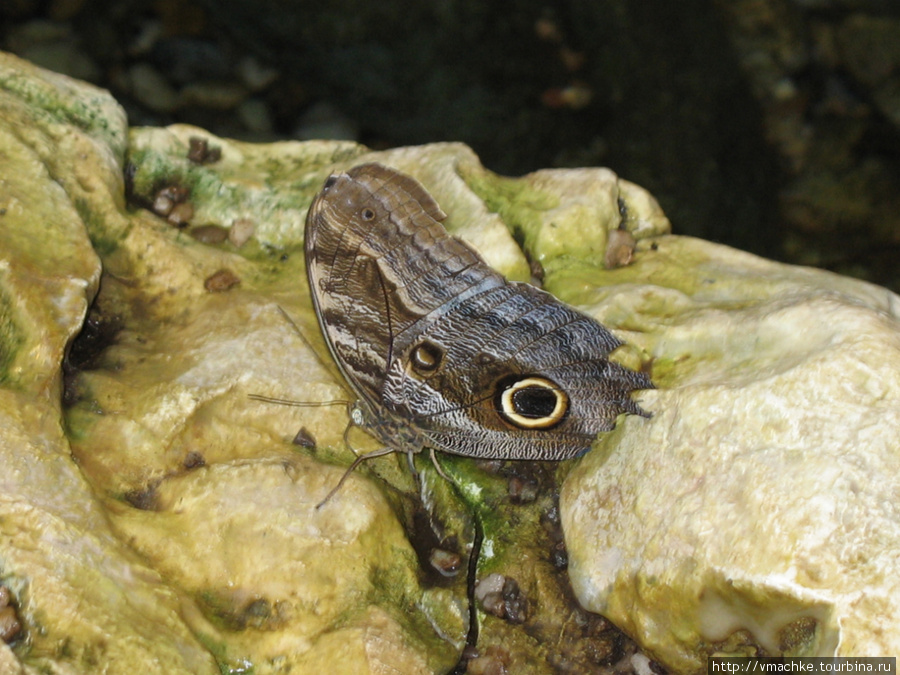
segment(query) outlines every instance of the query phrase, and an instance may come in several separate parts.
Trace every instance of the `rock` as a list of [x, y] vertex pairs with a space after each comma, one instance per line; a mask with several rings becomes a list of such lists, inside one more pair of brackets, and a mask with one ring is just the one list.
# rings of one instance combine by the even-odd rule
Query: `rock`
[[113, 533], [106, 515], [71, 455], [62, 420], [63, 359], [66, 346], [80, 329], [100, 278], [100, 263], [86, 234], [85, 217], [99, 222], [124, 218], [120, 164], [124, 156], [126, 127], [123, 113], [105, 92], [35, 67], [12, 56], [0, 53], [0, 151], [5, 159], [0, 209], [0, 339], [3, 353], [0, 396], [0, 576], [17, 600], [18, 617], [24, 633], [15, 651], [0, 643], [0, 669], [4, 672], [93, 672], [99, 662], [108, 673], [219, 673], [212, 655], [187, 628], [181, 612], [191, 612], [192, 599], [180, 598]]
[[78, 78], [96, 82], [100, 79], [101, 72], [99, 67], [81, 47], [79, 38], [74, 34], [71, 26], [67, 23], [42, 20], [32, 20], [9, 31], [6, 41], [8, 48], [31, 62], [54, 71]]
[[221, 47], [215, 41], [179, 36], [162, 38], [154, 43], [149, 58], [158, 69], [166, 73], [168, 79], [179, 85], [184, 85], [199, 81], [226, 81], [230, 75], [232, 68], [231, 60]]
[[359, 135], [359, 125], [342, 113], [331, 104], [325, 102], [315, 104], [305, 112], [294, 131], [294, 136], [300, 140], [320, 139], [341, 140], [355, 140]]
[[[899, 298], [885, 289], [825, 272], [782, 265], [698, 240], [671, 237], [658, 239], [652, 254], [639, 244], [631, 288], [621, 287], [605, 314], [629, 311], [631, 330], [625, 338], [650, 354], [657, 391], [643, 393], [640, 403], [655, 416], [650, 420], [624, 419], [613, 433], [601, 438], [565, 483], [560, 502], [573, 588], [584, 607], [605, 615], [675, 672], [705, 672], [708, 653], [890, 656], [900, 651], [900, 517], [895, 506], [900, 484], [900, 349]], [[583, 275], [581, 282], [602, 286], [607, 275]]]
[[862, 14], [852, 14], [840, 24], [837, 34], [842, 63], [857, 80], [868, 86], [877, 86], [892, 76], [896, 78], [900, 64], [900, 20], [883, 17], [873, 17]]
[[260, 92], [266, 89], [278, 79], [279, 73], [276, 69], [262, 63], [253, 56], [245, 56], [237, 62], [236, 72], [242, 84], [248, 88], [251, 92]]
[[167, 79], [156, 69], [151, 65], [144, 63], [137, 63], [128, 70], [128, 88], [135, 99], [155, 112], [170, 112], [178, 108], [180, 104], [179, 94], [169, 83]]
[[37, 45], [71, 40], [71, 27], [64, 23], [57, 22], [40, 19], [34, 19], [18, 25], [11, 28], [5, 37], [5, 44], [11, 51], [20, 52], [25, 51]]
[[51, 43], [36, 45], [22, 52], [22, 57], [34, 63], [53, 71], [77, 78], [95, 82], [99, 81], [101, 72], [99, 67], [78, 45], [71, 41], [62, 41]]
[[238, 118], [242, 124], [248, 131], [259, 134], [273, 134], [274, 127], [270, 113], [267, 105], [262, 99], [256, 98], [251, 98], [242, 102], [235, 111]]
[[220, 110], [230, 110], [242, 102], [246, 97], [248, 92], [239, 84], [231, 82], [203, 81], [189, 83], [182, 88], [180, 93], [182, 105]]
[[[131, 673], [212, 673], [255, 665], [256, 672], [333, 670], [337, 653], [343, 668], [427, 673], [448, 670], [458, 658], [466, 630], [465, 579], [452, 589], [423, 587], [417, 576], [418, 561], [396, 514], [372, 482], [356, 473], [328, 505], [314, 508], [344, 471], [299, 453], [290, 441], [301, 419], [320, 442], [320, 458], [347, 453], [341, 442], [345, 408], [290, 409], [249, 400], [249, 393], [274, 393], [321, 401], [344, 393], [278, 308], [307, 302], [295, 235], [302, 232], [303, 211], [334, 158], [362, 153], [358, 145], [288, 144], [283, 150], [292, 167], [299, 151], [318, 175], [303, 195], [270, 189], [254, 170], [252, 146], [225, 146], [221, 162], [197, 165], [187, 157], [193, 128], [183, 137], [151, 130], [132, 139], [131, 159], [150, 167], [143, 138], [165, 138], [178, 150], [176, 159], [208, 179], [222, 172], [244, 197], [245, 213], [194, 188], [188, 199], [205, 215], [222, 208], [226, 221], [204, 220], [223, 227], [243, 216], [266, 214], [265, 197], [291, 227], [280, 233], [278, 221], [261, 224], [237, 256], [229, 244], [202, 244], [146, 210], [126, 208], [123, 182], [126, 142], [125, 116], [107, 94], [3, 54], [0, 63], [0, 145], [5, 159], [2, 246], [3, 386], [0, 390], [0, 556], [1, 582], [15, 598], [24, 638], [12, 646], [0, 645], [0, 667], [11, 672], [45, 671]], [[203, 280], [222, 267], [234, 270], [243, 281], [226, 293], [207, 293]], [[63, 356], [94, 298], [94, 310], [68, 358], [69, 375], [63, 388]], [[104, 258], [103, 290], [96, 298], [100, 267], [95, 248]], [[296, 181], [296, 174], [270, 177], [275, 185]], [[294, 300], [268, 295], [282, 287]]]
[[871, 88], [876, 105], [895, 127], [900, 127], [900, 20], [882, 17], [872, 17], [861, 14], [853, 14], [840, 25], [837, 34], [843, 64], [862, 86]]
[[[347, 140], [258, 145], [220, 139], [192, 126], [127, 130], [121, 110], [102, 92], [2, 55], [0, 144], [15, 183], [0, 232], [4, 265], [0, 343], [7, 354], [1, 394], [0, 584], [10, 589], [29, 647], [0, 645], [0, 668], [83, 672], [98, 660], [115, 672], [330, 671], [339, 653], [342, 668], [364, 671], [434, 672], [450, 670], [463, 650], [467, 628], [465, 561], [477, 521], [484, 536], [475, 580], [503, 578], [501, 614], [484, 618], [478, 646], [488, 667], [535, 674], [548, 663], [580, 673], [620, 658], [642, 673], [655, 667], [648, 657], [677, 672], [700, 672], [710, 651], [875, 655], [897, 653], [898, 452], [897, 297], [877, 287], [822, 272], [771, 263], [721, 246], [668, 234], [669, 222], [651, 195], [606, 169], [543, 170], [512, 180], [486, 171], [469, 147], [451, 143], [375, 152]], [[305, 211], [329, 172], [367, 161], [383, 162], [419, 178], [448, 214], [447, 227], [480, 250], [491, 265], [514, 280], [542, 276], [545, 288], [601, 320], [627, 342], [614, 358], [651, 373], [659, 389], [640, 394], [653, 419], [626, 417], [577, 464], [482, 466], [468, 458], [439, 458], [455, 489], [420, 457], [420, 492], [399, 456], [368, 461], [321, 509], [315, 508], [353, 458], [343, 441], [345, 406], [281, 407], [251, 395], [319, 404], [349, 397], [319, 333], [306, 286], [302, 242]], [[191, 208], [191, 227], [229, 230], [229, 237], [198, 240], [149, 210], [162, 191]], [[603, 259], [620, 231], [635, 239], [632, 259], [608, 270]], [[565, 567], [581, 605], [609, 617], [649, 651], [638, 657], [604, 621], [573, 602]], [[459, 561], [460, 574], [445, 576], [427, 562], [434, 550]], [[241, 282], [211, 293], [203, 284], [222, 269]], [[560, 514], [553, 503], [554, 478], [566, 476]], [[376, 449], [375, 440], [352, 433], [355, 452]], [[191, 147], [218, 148], [215, 161], [197, 161]], [[438, 511], [414, 514], [413, 493]], [[63, 388], [62, 363], [67, 343], [82, 328], [71, 349]], [[294, 444], [299, 428], [315, 443]]]

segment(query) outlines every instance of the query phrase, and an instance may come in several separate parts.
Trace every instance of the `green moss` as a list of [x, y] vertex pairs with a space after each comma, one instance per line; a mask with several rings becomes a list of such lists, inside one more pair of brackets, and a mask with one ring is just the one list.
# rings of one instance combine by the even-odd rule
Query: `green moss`
[[[23, 70], [5, 69], [0, 72], [0, 88], [18, 96], [28, 105], [30, 112], [37, 120], [64, 125], [71, 125], [104, 142], [120, 157], [124, 154], [125, 142], [125, 115], [107, 92], [97, 89], [95, 94], [85, 96], [86, 86], [74, 84], [68, 87], [61, 83], [50, 83]], [[111, 119], [114, 114], [118, 119]]]
[[[87, 396], [81, 399], [73, 406], [65, 410], [64, 417], [65, 432], [70, 441], [78, 443], [90, 439], [91, 429], [102, 412], [97, 401]], [[83, 387], [84, 378], [79, 378], [74, 386]]]
[[[418, 583], [413, 572], [417, 565], [416, 561], [409, 556], [409, 549], [393, 548], [385, 558], [384, 563], [373, 570], [372, 583], [376, 603], [406, 630], [407, 640], [414, 640], [419, 643], [415, 651], [428, 658], [430, 667], [436, 672], [443, 672], [454, 663], [458, 657], [455, 649], [443, 636], [448, 635], [453, 636], [454, 620], [441, 616], [440, 612], [426, 616], [419, 607], [421, 599], [408, 593], [418, 587]], [[401, 597], [397, 597], [397, 591], [402, 591]], [[461, 634], [456, 637], [461, 640], [465, 637]]]
[[461, 166], [460, 171], [465, 182], [490, 210], [500, 215], [516, 241], [525, 249], [529, 256], [534, 256], [537, 236], [542, 226], [541, 212], [556, 207], [559, 203], [559, 198], [553, 195], [535, 190], [522, 180], [503, 177], [480, 168], [473, 170]]
[[127, 237], [132, 228], [132, 224], [128, 223], [121, 231], [113, 231], [110, 227], [108, 221], [97, 211], [96, 207], [87, 200], [80, 198], [76, 198], [74, 204], [77, 211], [87, 230], [88, 236], [95, 251], [102, 258], [113, 254], [119, 247], [122, 240]]
[[10, 384], [13, 380], [11, 370], [17, 356], [25, 341], [20, 329], [15, 319], [15, 310], [12, 300], [7, 294], [0, 291], [0, 384]]

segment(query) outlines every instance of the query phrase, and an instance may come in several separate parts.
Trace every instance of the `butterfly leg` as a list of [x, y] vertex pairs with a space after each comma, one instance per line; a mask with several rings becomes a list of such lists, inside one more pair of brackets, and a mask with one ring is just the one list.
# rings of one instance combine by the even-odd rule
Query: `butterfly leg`
[[449, 482], [453, 482], [445, 473], [440, 465], [437, 460], [434, 448], [430, 448], [430, 457], [433, 464], [438, 473], [441, 477]]
[[322, 501], [317, 504], [316, 509], [318, 510], [334, 496], [342, 486], [345, 481], [354, 470], [364, 461], [396, 452], [395, 448], [386, 447], [361, 455], [357, 456], [353, 462], [344, 473], [336, 485], [325, 497]]

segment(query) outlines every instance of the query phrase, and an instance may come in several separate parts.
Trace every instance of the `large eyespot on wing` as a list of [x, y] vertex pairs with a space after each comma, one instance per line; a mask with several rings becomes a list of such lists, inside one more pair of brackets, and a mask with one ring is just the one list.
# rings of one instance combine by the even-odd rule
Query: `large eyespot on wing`
[[516, 375], [502, 379], [498, 382], [494, 399], [495, 408], [499, 416], [512, 426], [523, 429], [551, 429], [564, 420], [570, 409], [570, 402], [567, 393], [556, 383], [544, 377], [531, 375], [527, 376]]

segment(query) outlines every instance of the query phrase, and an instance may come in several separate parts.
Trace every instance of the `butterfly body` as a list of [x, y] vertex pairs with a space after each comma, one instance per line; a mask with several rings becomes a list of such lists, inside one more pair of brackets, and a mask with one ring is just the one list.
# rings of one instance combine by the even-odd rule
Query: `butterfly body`
[[477, 458], [561, 460], [583, 454], [599, 432], [611, 430], [620, 413], [647, 414], [629, 397], [633, 390], [653, 387], [647, 376], [611, 362], [606, 356], [622, 343], [599, 323], [529, 284], [510, 282], [487, 265], [468, 244], [449, 235], [441, 224], [446, 215], [424, 188], [410, 177], [378, 164], [367, 164], [330, 176], [311, 206], [305, 227], [307, 272], [319, 324], [339, 368], [361, 400], [356, 409], [361, 423], [389, 447], [411, 453], [428, 448]]

